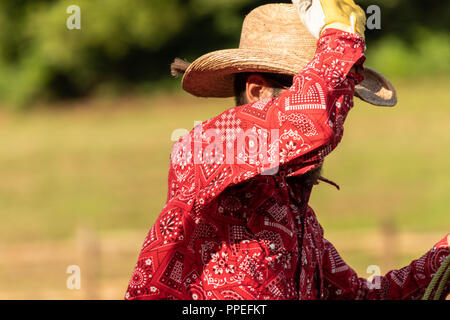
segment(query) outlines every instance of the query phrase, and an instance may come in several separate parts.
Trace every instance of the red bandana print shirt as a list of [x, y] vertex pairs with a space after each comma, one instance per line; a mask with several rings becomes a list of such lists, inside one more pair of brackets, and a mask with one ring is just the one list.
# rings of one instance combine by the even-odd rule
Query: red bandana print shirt
[[350, 72], [353, 66], [364, 62], [365, 43], [361, 37], [330, 28], [318, 40], [316, 55], [294, 79], [292, 87], [280, 96], [233, 108], [197, 127], [173, 146], [169, 176], [168, 201], [145, 239], [125, 296], [126, 299], [321, 299], [416, 299], [422, 296], [431, 278], [449, 252], [446, 238], [435, 246], [426, 254], [406, 267], [376, 278], [371, 283], [359, 277], [341, 258], [331, 243], [324, 238], [323, 230], [308, 202], [312, 187], [300, 187], [291, 181], [290, 177], [300, 175], [322, 164], [324, 157], [336, 147], [342, 138], [344, 121], [353, 104], [354, 86], [362, 80], [360, 75]]

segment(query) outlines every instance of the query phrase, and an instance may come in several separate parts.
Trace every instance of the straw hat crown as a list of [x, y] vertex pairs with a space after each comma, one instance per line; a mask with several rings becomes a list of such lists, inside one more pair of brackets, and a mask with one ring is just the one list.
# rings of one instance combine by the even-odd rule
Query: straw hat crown
[[[284, 74], [295, 76], [314, 57], [317, 41], [301, 22], [295, 7], [290, 4], [268, 4], [256, 8], [247, 15], [243, 23], [239, 48], [220, 50], [206, 54], [197, 59], [187, 68], [182, 81], [183, 89], [196, 96], [203, 97], [230, 97], [234, 95], [234, 74], [242, 72], [259, 72]], [[355, 95], [363, 100], [375, 105], [391, 106], [396, 104], [396, 96], [394, 87], [379, 73], [367, 67], [364, 73], [366, 80], [356, 88]]]
[[259, 50], [264, 49], [280, 53], [289, 52], [295, 55], [296, 52], [300, 52], [306, 57], [313, 57], [317, 41], [299, 21], [295, 7], [290, 5], [281, 5], [267, 5], [259, 7], [248, 14], [243, 23], [239, 48], [244, 49], [254, 49]]

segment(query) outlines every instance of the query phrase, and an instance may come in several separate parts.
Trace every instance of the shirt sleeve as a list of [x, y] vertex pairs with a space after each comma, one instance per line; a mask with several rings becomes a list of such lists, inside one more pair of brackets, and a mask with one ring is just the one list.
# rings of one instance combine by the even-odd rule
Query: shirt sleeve
[[334, 29], [327, 29], [318, 41], [316, 55], [294, 78], [292, 87], [285, 91], [280, 97], [261, 100], [251, 104], [232, 108], [198, 126], [176, 146], [172, 163], [175, 171], [184, 169], [187, 160], [192, 161], [195, 172], [195, 185], [196, 201], [200, 205], [206, 204], [231, 185], [240, 183], [260, 174], [273, 174], [285, 170], [287, 175], [301, 174], [321, 164], [325, 156], [335, 148], [342, 138], [344, 121], [353, 104], [354, 89], [356, 84], [364, 79], [361, 75], [351, 72], [353, 66], [364, 62], [365, 43], [363, 37]]
[[[355, 271], [348, 266], [342, 259], [332, 244], [328, 241], [324, 239], [325, 256], [324, 273], [324, 287], [326, 292], [325, 299], [368, 300], [417, 300], [422, 298], [433, 276], [437, 271], [444, 260], [450, 253], [446, 237], [420, 258], [414, 261], [409, 265], [401, 269], [388, 272], [385, 276], [374, 276], [371, 282], [363, 278], [359, 278]], [[445, 294], [444, 299], [450, 292], [450, 283], [448, 283], [444, 291]]]

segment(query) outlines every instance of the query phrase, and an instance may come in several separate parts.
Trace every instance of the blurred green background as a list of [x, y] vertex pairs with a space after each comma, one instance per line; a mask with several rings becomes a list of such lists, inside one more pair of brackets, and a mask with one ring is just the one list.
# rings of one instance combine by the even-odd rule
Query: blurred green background
[[[169, 66], [175, 55], [191, 61], [203, 53], [218, 49], [237, 47], [243, 18], [252, 8], [272, 1], [242, 0], [82, 0], [1, 0], [0, 8], [0, 98], [12, 107], [21, 108], [29, 107], [38, 99], [70, 98], [99, 94], [117, 94], [127, 92], [147, 93], [159, 88], [173, 87], [175, 82], [168, 77]], [[446, 74], [450, 71], [450, 38], [448, 22], [450, 18], [450, 2], [436, 4], [417, 0], [360, 0], [359, 4], [365, 9], [370, 5], [377, 5], [382, 9], [381, 30], [368, 30], [367, 37], [370, 49], [368, 53], [370, 65], [392, 76], [412, 76]], [[66, 26], [68, 15], [65, 10], [74, 3], [81, 8], [81, 30], [68, 30]]]
[[[1, 0], [0, 8], [0, 299], [122, 299], [143, 239], [165, 203], [172, 132], [180, 128], [192, 129], [195, 121], [206, 120], [233, 105], [233, 99], [198, 99], [183, 93], [178, 80], [170, 77], [169, 66], [175, 56], [191, 61], [202, 54], [217, 49], [237, 47], [243, 18], [252, 8], [272, 1], [236, 0], [99, 0], [95, 1], [21, 0]], [[397, 87], [400, 104], [394, 109], [374, 108], [359, 101], [347, 120], [345, 137], [340, 147], [326, 160], [324, 175], [342, 186], [341, 192], [322, 184], [316, 187], [311, 202], [328, 238], [362, 277], [368, 277], [366, 270], [369, 265], [379, 265], [383, 273], [402, 266], [419, 257], [449, 231], [450, 173], [446, 170], [450, 159], [450, 93], [449, 88], [450, 72], [450, 4], [408, 0], [357, 1], [364, 8], [374, 3], [381, 7], [381, 30], [367, 30], [367, 64], [384, 73]], [[69, 290], [66, 286], [68, 265], [81, 265], [82, 290]], [[81, 8], [81, 30], [67, 30], [67, 7], [74, 4]]]

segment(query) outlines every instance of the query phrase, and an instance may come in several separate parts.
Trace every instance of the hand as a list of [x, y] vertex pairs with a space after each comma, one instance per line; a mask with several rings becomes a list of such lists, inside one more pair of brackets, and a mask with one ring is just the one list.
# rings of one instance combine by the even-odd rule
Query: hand
[[301, 20], [314, 37], [319, 38], [322, 32], [329, 27], [356, 34], [357, 32], [360, 36], [364, 37], [366, 18], [365, 12], [351, 0], [291, 0], [298, 10]]

